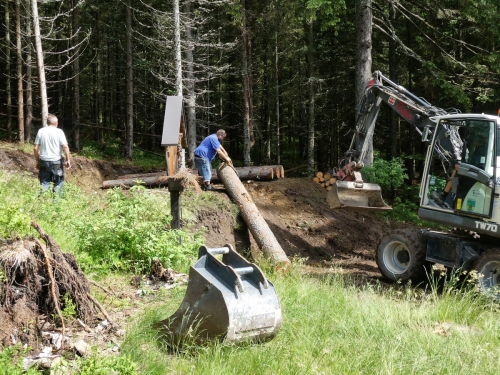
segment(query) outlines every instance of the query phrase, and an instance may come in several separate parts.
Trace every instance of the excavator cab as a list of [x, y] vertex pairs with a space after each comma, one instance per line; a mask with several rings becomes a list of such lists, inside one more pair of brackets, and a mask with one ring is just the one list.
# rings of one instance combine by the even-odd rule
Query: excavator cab
[[[498, 173], [496, 169], [497, 149], [496, 135], [497, 131], [497, 117], [485, 115], [469, 115], [460, 116], [454, 115], [440, 118], [433, 141], [428, 151], [427, 159], [421, 191], [421, 206], [432, 210], [449, 212], [459, 216], [474, 217], [483, 219], [491, 219], [493, 214], [493, 202], [494, 190]], [[449, 135], [451, 129], [455, 129], [460, 135], [462, 142], [460, 146], [461, 154], [454, 166], [449, 163], [441, 162], [442, 166], [441, 171], [438, 162], [446, 152], [440, 135]], [[439, 195], [443, 191], [447, 192], [445, 201], [439, 200]], [[447, 168], [452, 173], [443, 174], [442, 170]], [[448, 225], [450, 219], [446, 217], [443, 221]], [[449, 161], [455, 158], [448, 158]]]

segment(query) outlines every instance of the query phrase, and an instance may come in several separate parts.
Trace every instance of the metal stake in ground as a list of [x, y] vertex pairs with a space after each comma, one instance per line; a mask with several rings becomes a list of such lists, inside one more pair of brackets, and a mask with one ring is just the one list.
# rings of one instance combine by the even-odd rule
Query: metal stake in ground
[[290, 266], [290, 261], [268, 225], [257, 208], [251, 197], [238, 177], [234, 168], [226, 163], [222, 163], [219, 167], [217, 171], [218, 176], [228, 192], [233, 201], [238, 205], [243, 218], [256, 242], [260, 248], [270, 259], [275, 266], [276, 270], [287, 271]]

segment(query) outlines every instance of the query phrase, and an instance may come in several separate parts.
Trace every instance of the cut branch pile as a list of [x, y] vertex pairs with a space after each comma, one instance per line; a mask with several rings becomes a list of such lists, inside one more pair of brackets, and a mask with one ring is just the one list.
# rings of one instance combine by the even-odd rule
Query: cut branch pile
[[319, 185], [323, 187], [328, 191], [332, 189], [332, 185], [336, 182], [336, 178], [334, 177], [329, 173], [317, 172], [315, 176], [312, 180], [316, 183], [321, 184]]

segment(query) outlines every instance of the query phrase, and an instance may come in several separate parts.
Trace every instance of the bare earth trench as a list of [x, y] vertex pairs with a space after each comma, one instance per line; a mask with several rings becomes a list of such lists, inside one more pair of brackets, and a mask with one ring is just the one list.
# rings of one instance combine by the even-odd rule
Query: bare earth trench
[[[326, 190], [306, 178], [285, 178], [266, 182], [245, 182], [245, 186], [266, 221], [289, 258], [298, 257], [305, 259], [305, 268], [308, 273], [325, 273], [333, 268], [340, 269], [346, 274], [366, 282], [378, 280], [383, 281], [375, 262], [375, 248], [380, 239], [396, 227], [370, 213], [329, 209], [326, 204]], [[128, 319], [149, 305], [159, 303], [153, 294], [145, 294], [137, 293], [137, 284], [128, 280], [115, 280], [113, 285], [105, 285], [112, 294], [107, 296], [103, 303], [110, 315], [120, 328], [112, 330], [104, 328], [92, 327], [92, 333], [83, 331], [80, 326], [74, 333], [91, 345], [98, 345], [104, 353], [112, 354], [117, 352]], [[72, 168], [68, 170], [66, 180], [90, 192], [99, 190], [103, 181], [112, 179], [121, 175], [144, 172], [141, 168], [131, 165], [121, 165], [74, 156], [72, 160]], [[207, 247], [218, 247], [228, 243], [234, 245], [238, 251], [250, 247], [252, 255], [259, 251], [247, 230], [234, 231], [230, 213], [222, 210], [205, 213], [200, 219], [199, 225], [205, 226], [207, 230], [205, 237]], [[36, 177], [36, 170], [33, 156], [17, 150], [12, 144], [0, 143], [0, 169], [23, 173], [27, 172]], [[223, 185], [215, 185], [214, 191], [199, 194], [220, 194], [221, 198], [230, 200]], [[126, 308], [116, 301], [127, 300]]]

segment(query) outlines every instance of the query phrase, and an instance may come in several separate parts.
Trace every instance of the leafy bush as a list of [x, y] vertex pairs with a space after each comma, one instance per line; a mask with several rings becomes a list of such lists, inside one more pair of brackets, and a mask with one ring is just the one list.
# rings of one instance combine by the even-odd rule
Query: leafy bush
[[91, 259], [92, 264], [100, 264], [102, 269], [127, 270], [131, 269], [138, 273], [148, 269], [153, 258], [157, 258], [164, 264], [176, 269], [186, 269], [194, 258], [198, 248], [202, 243], [202, 235], [193, 235], [181, 230], [174, 230], [170, 228], [170, 210], [166, 201], [161, 201], [142, 186], [135, 186], [126, 194], [119, 189], [110, 190], [106, 197], [105, 206], [93, 212], [91, 221], [88, 217], [80, 217], [73, 220], [72, 224], [77, 236], [77, 244], [80, 251], [86, 253]]
[[397, 189], [403, 185], [404, 180], [408, 178], [405, 167], [400, 159], [394, 157], [391, 161], [387, 161], [380, 158], [376, 158], [372, 165], [363, 168], [362, 172], [365, 179], [369, 182], [380, 185], [383, 190]]

